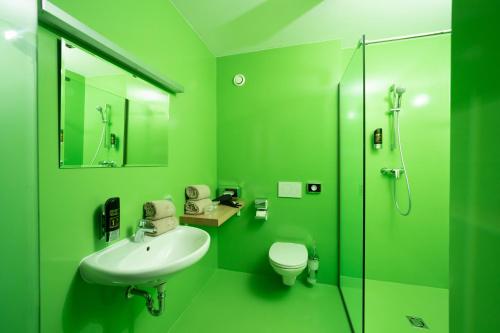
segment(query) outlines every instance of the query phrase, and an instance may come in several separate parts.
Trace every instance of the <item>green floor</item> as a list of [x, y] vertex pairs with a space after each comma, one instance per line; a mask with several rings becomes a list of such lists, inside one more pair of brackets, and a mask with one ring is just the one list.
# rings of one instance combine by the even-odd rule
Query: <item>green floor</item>
[[223, 270], [217, 270], [200, 294], [194, 299], [192, 303], [173, 326], [169, 333], [190, 333], [195, 332], [212, 333], [242, 333], [249, 332], [272, 333], [280, 332], [295, 333], [314, 332], [351, 333], [348, 324], [337, 287], [329, 285], [318, 284], [313, 287], [309, 287], [299, 281], [291, 288], [284, 286], [278, 276], [258, 276], [245, 273]]
[[[414, 333], [418, 332], [439, 333], [448, 333], [448, 290], [445, 289], [373, 280], [366, 280], [365, 290], [366, 292], [366, 309], [365, 313], [367, 333]], [[423, 318], [429, 329], [416, 328], [411, 325], [406, 317], [407, 315]]]
[[344, 276], [340, 276], [340, 284], [342, 287], [342, 291], [346, 305], [348, 309], [355, 332], [360, 332], [362, 331], [363, 289], [363, 280], [359, 278], [353, 278]]

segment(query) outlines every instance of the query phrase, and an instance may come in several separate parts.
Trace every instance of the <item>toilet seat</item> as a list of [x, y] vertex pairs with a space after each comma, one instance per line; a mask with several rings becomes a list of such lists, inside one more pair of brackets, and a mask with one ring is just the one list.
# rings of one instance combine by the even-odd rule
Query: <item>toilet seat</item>
[[269, 251], [269, 258], [272, 264], [282, 268], [289, 269], [304, 268], [307, 263], [308, 255], [307, 248], [303, 244], [291, 243], [279, 242], [275, 242], [271, 247]]
[[308, 264], [306, 263], [296, 266], [288, 266], [277, 263], [271, 260], [270, 259], [271, 264], [277, 267], [285, 269], [293, 269], [306, 268], [304, 267]]

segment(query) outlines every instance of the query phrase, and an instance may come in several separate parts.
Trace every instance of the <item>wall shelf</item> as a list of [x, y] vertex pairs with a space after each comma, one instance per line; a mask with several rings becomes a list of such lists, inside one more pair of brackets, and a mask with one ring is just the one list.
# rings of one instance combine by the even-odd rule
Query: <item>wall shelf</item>
[[233, 216], [238, 214], [241, 209], [245, 207], [244, 201], [238, 200], [238, 201], [242, 206], [238, 208], [231, 207], [223, 205], [218, 205], [215, 210], [209, 213], [198, 215], [189, 215], [185, 214], [180, 216], [180, 222], [191, 225], [208, 226], [215, 227], [219, 227], [223, 224]]

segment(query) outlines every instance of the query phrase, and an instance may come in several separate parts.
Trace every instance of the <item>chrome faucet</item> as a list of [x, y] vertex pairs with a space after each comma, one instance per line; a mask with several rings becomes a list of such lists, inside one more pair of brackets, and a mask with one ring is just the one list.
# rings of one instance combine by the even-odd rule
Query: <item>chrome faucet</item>
[[144, 237], [145, 233], [149, 232], [150, 233], [155, 233], [157, 229], [153, 227], [151, 228], [148, 227], [148, 223], [149, 221], [145, 219], [141, 219], [137, 228], [136, 232], [134, 236], [134, 242], [144, 242]]

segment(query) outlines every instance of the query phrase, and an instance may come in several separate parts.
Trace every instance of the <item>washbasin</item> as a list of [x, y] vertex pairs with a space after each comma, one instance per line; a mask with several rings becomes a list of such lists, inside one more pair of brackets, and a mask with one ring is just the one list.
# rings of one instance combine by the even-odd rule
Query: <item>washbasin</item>
[[169, 276], [194, 264], [202, 258], [208, 250], [210, 242], [210, 235], [202, 229], [186, 226], [178, 226], [173, 230], [156, 237], [145, 236], [143, 242], [135, 242], [132, 238], [122, 240], [102, 250], [85, 257], [80, 264], [80, 273], [85, 282], [105, 285], [118, 286], [134, 286], [141, 285], [155, 287], [165, 282]]

